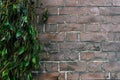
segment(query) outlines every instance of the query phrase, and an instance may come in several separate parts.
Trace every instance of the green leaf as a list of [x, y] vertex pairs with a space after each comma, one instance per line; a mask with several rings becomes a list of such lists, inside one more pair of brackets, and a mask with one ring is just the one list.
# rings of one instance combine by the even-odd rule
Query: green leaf
[[2, 72], [2, 77], [4, 77], [8, 75], [9, 71], [5, 70]]
[[18, 52], [19, 55], [23, 54], [25, 51], [25, 47], [24, 46], [20, 48]]
[[27, 23], [28, 21], [28, 17], [27, 16], [23, 16], [23, 18], [22, 16], [23, 22]]
[[2, 56], [4, 56], [8, 53], [6, 48], [5, 47], [2, 51]]
[[16, 38], [20, 37], [22, 34], [22, 33], [19, 29], [16, 34]]
[[32, 61], [33, 64], [36, 64], [36, 58], [37, 57], [33, 56]]

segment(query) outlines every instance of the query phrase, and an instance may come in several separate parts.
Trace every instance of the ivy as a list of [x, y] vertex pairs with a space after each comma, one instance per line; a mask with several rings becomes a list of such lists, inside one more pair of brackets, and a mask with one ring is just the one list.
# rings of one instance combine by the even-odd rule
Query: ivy
[[[34, 1], [32, 0], [0, 0], [0, 80], [32, 80], [32, 70], [36, 70], [38, 69], [40, 64], [39, 57], [41, 50], [41, 46], [38, 40], [38, 33], [35, 27], [34, 26], [33, 19], [34, 21]], [[44, 23], [46, 21], [48, 17], [47, 16], [47, 11], [46, 9], [42, 17]]]

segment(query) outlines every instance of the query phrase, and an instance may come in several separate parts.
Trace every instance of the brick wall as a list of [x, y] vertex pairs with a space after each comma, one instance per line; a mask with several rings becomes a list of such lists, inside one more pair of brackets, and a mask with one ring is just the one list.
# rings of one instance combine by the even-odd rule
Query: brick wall
[[[44, 47], [44, 51], [46, 51], [41, 55], [45, 58], [41, 62], [42, 66], [40, 67], [42, 68], [39, 72], [43, 74], [37, 74], [43, 79], [38, 79], [41, 80], [46, 80], [48, 79], [44, 79], [43, 77], [47, 76], [47, 77], [51, 76], [56, 77], [58, 76], [59, 80], [85, 80], [89, 79], [93, 80], [98, 79], [120, 79], [120, 67], [119, 69], [120, 63], [120, 0], [39, 0], [38, 5], [36, 10], [37, 18], [37, 25], [40, 32], [39, 37], [39, 38], [42, 43]], [[40, 10], [42, 9], [39, 6], [41, 1], [48, 9], [49, 13], [49, 18], [46, 24], [42, 25], [39, 24], [40, 20], [39, 14], [40, 15], [41, 14]], [[49, 78], [48, 80], [52, 79]]]

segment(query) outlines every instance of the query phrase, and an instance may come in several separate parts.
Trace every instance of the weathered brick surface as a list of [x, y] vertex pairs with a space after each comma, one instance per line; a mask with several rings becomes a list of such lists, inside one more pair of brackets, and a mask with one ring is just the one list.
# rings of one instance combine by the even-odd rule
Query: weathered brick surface
[[[44, 51], [41, 55], [41, 66], [39, 72], [42, 74], [38, 74], [38, 78], [35, 80], [90, 80], [88, 79], [94, 80], [101, 79], [105, 80], [106, 79], [111, 80], [120, 79], [120, 67], [119, 69], [120, 63], [120, 0], [39, 0], [36, 4], [36, 25], [40, 33], [39, 34], [39, 39], [42, 44], [43, 48], [41, 49]], [[46, 23], [47, 24], [40, 24], [41, 22], [42, 17], [39, 16], [44, 13], [40, 10], [44, 10], [40, 6], [41, 1], [48, 9], [49, 13], [49, 17]]]

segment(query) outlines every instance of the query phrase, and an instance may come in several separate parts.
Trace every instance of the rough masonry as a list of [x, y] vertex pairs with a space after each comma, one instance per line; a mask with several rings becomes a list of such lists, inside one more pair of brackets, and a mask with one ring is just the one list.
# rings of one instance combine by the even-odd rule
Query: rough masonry
[[[57, 75], [59, 80], [85, 80], [89, 79], [93, 80], [98, 79], [111, 79], [115, 80], [116, 79], [120, 79], [120, 0], [38, 0], [36, 11], [37, 25], [39, 32], [40, 30], [39, 38], [42, 43], [44, 47], [44, 51], [46, 51], [41, 55], [45, 58], [41, 61], [41, 68], [42, 68], [39, 72], [43, 75]], [[40, 5], [41, 1], [48, 9], [49, 13], [49, 18], [46, 24], [40, 24], [40, 19], [41, 10]]]

